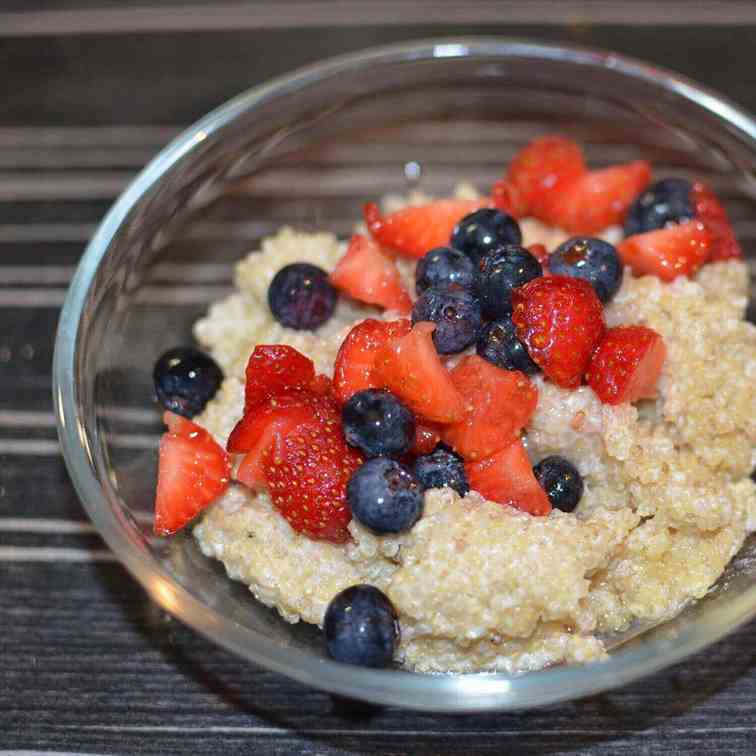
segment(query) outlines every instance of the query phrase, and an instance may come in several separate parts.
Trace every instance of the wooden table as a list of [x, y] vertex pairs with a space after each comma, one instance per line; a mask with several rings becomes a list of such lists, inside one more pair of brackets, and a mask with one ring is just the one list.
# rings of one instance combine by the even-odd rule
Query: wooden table
[[635, 2], [415, 2], [400, 8], [398, 2], [163, 2], [138, 10], [113, 0], [69, 0], [64, 2], [3, 3], [0, 13], [0, 503], [0, 754], [56, 752], [141, 754], [532, 753], [754, 753], [756, 725], [756, 635], [752, 625], [675, 668], [618, 691], [590, 699], [526, 713], [453, 717], [354, 707], [233, 658], [162, 614], [114, 559], [83, 515], [58, 453], [50, 396], [50, 361], [58, 309], [75, 264], [99, 219], [126, 182], [179, 128], [251, 84], [326, 55], [392, 41], [446, 34], [513, 34], [602, 46], [642, 57], [679, 70], [724, 91], [742, 104], [756, 111], [756, 61], [751, 40], [756, 32], [756, 5], [752, 2]]

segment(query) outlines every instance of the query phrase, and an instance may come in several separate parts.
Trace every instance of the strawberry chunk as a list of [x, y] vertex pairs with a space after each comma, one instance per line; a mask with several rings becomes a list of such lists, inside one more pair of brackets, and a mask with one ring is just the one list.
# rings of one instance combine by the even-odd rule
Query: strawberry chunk
[[637, 161], [586, 173], [580, 177], [564, 184], [558, 193], [552, 193], [536, 217], [543, 221], [560, 227], [573, 234], [593, 234], [612, 225], [621, 223], [634, 199], [646, 188], [651, 178], [651, 166], [645, 161]]
[[379, 243], [411, 257], [419, 258], [435, 247], [448, 245], [453, 229], [462, 218], [476, 210], [489, 204], [487, 200], [472, 200], [442, 199], [423, 205], [406, 207], [384, 217], [375, 203], [367, 203], [364, 208], [365, 221], [372, 236]]
[[528, 250], [539, 262], [544, 270], [548, 267], [549, 253], [545, 245], [538, 243], [529, 246]]
[[155, 506], [154, 531], [157, 535], [168, 535], [176, 532], [189, 523], [193, 518], [226, 490], [230, 482], [231, 469], [228, 455], [206, 430], [187, 419], [170, 413], [164, 413], [168, 430], [160, 440], [158, 479]]
[[538, 393], [536, 388], [523, 372], [505, 370], [495, 366], [477, 355], [471, 355], [463, 358], [451, 372], [452, 382], [466, 402], [466, 411], [461, 421], [445, 426], [442, 431], [442, 439], [467, 460], [479, 460], [490, 456], [513, 442], [532, 416], [536, 408]]
[[373, 319], [366, 319], [352, 328], [339, 349], [335, 362], [334, 375], [334, 394], [338, 402], [344, 404], [355, 392], [370, 388], [381, 388], [382, 384], [374, 369], [376, 353], [391, 340], [406, 335], [410, 332], [411, 326], [409, 320], [401, 320], [386, 322]]
[[588, 371], [588, 383], [603, 403], [616, 404], [654, 398], [657, 394], [657, 386], [667, 352], [663, 339], [655, 330], [642, 326], [620, 326], [608, 330], [593, 356]]
[[381, 251], [380, 245], [373, 240], [363, 235], [354, 235], [350, 240], [347, 251], [339, 261], [330, 278], [331, 283], [337, 288], [355, 299], [368, 304], [377, 305], [389, 310], [395, 310], [404, 315], [408, 314], [412, 307], [412, 301], [403, 284], [399, 271], [394, 262]]
[[531, 358], [542, 368], [546, 376], [558, 385], [567, 388], [574, 388], [580, 385], [594, 349], [601, 339], [605, 330], [602, 305], [591, 285], [584, 280], [561, 276], [535, 278], [512, 292], [513, 313], [512, 318], [519, 338], [526, 346]]
[[710, 262], [722, 261], [732, 259], [742, 259], [743, 255], [740, 245], [736, 238], [725, 209], [711, 190], [701, 182], [695, 182], [692, 187], [690, 197], [698, 220], [703, 222], [712, 237], [708, 260]]
[[416, 455], [426, 455], [432, 453], [441, 439], [440, 431], [440, 427], [433, 423], [422, 418], [416, 418], [416, 425], [415, 438], [410, 453]]
[[705, 224], [696, 219], [665, 228], [633, 235], [622, 241], [617, 248], [624, 264], [630, 266], [636, 275], [654, 275], [667, 283], [682, 275], [692, 277], [708, 259], [713, 240], [712, 235]]
[[464, 467], [470, 487], [489, 500], [502, 504], [509, 505], [535, 516], [548, 515], [551, 510], [551, 505], [545, 492], [535, 477], [526, 451], [520, 441], [516, 440], [508, 446], [494, 454], [478, 462], [467, 462]]
[[305, 389], [315, 380], [315, 369], [312, 361], [292, 347], [281, 344], [275, 345], [260, 345], [256, 346], [246, 365], [245, 402], [245, 410], [270, 397], [290, 389]]
[[500, 179], [493, 184], [492, 191], [492, 203], [498, 209], [518, 219], [527, 215], [528, 211], [528, 206], [523, 195], [515, 185], [505, 179]]
[[398, 396], [411, 409], [429, 420], [441, 423], [449, 423], [459, 421], [464, 415], [464, 401], [452, 382], [451, 377], [441, 361], [432, 340], [432, 334], [436, 327], [434, 323], [418, 322], [409, 334], [393, 340], [379, 350], [375, 360], [375, 371], [382, 384]]

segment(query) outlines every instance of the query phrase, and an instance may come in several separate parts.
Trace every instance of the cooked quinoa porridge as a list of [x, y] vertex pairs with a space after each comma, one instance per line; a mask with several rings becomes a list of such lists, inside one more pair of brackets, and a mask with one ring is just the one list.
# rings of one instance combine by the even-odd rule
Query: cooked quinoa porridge
[[[583, 479], [582, 496], [572, 512], [553, 507], [544, 517], [484, 498], [473, 486], [464, 496], [448, 486], [424, 490], [422, 515], [409, 529], [381, 535], [352, 518], [345, 542], [320, 541], [294, 529], [273, 503], [269, 491], [232, 482], [195, 523], [192, 531], [204, 555], [222, 561], [230, 578], [244, 582], [259, 601], [276, 609], [286, 621], [322, 625], [329, 603], [343, 590], [361, 583], [377, 587], [394, 606], [400, 629], [393, 659], [400, 665], [419, 672], [529, 671], [560, 663], [582, 663], [606, 657], [601, 638], [641, 621], [664, 621], [707, 592], [756, 526], [756, 487], [750, 477], [756, 456], [756, 327], [744, 320], [749, 288], [748, 266], [734, 255], [668, 281], [626, 266], [619, 288], [602, 310], [606, 328], [641, 325], [661, 336], [666, 351], [654, 398], [608, 403], [590, 385], [562, 386], [541, 371], [530, 378], [538, 401], [520, 436], [532, 464], [552, 455], [567, 457]], [[224, 447], [245, 410], [245, 369], [256, 345], [289, 345], [313, 361], [317, 373], [333, 378], [338, 353], [350, 331], [367, 317], [391, 323], [402, 315], [340, 295], [331, 318], [313, 331], [285, 327], [271, 312], [268, 292], [276, 272], [293, 263], [310, 263], [332, 274], [347, 250], [347, 242], [326, 231], [308, 234], [285, 226], [237, 264], [234, 293], [214, 305], [193, 329], [197, 341], [224, 371], [221, 387], [194, 421]], [[523, 248], [541, 244], [550, 253], [575, 234], [527, 215], [519, 219]], [[402, 282], [414, 301], [416, 259], [405, 257], [395, 261]], [[430, 197], [385, 198], [381, 210], [386, 216], [408, 205], [427, 206]], [[590, 235], [619, 246], [624, 230], [616, 223]], [[439, 358], [449, 369], [476, 349], [469, 348]], [[475, 203], [479, 195], [466, 184], [458, 189], [457, 197]], [[231, 457], [233, 478], [241, 459]]]

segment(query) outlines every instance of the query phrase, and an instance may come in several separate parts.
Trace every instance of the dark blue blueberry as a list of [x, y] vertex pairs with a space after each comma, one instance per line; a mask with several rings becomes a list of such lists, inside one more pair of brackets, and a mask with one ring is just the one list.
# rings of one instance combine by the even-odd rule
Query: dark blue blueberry
[[676, 178], [667, 178], [653, 183], [635, 199], [629, 209], [625, 219], [624, 230], [626, 236], [663, 228], [669, 223], [675, 223], [692, 219], [696, 214], [690, 197], [691, 185], [688, 180]]
[[377, 457], [367, 461], [353, 473], [347, 485], [347, 497], [354, 518], [377, 534], [398, 533], [410, 529], [423, 513], [423, 497], [422, 486], [411, 472], [397, 461], [384, 457]]
[[533, 469], [535, 476], [547, 495], [552, 506], [565, 512], [572, 512], [576, 507], [582, 497], [584, 485], [582, 477], [576, 468], [567, 460], [557, 455], [553, 455], [541, 460]]
[[613, 245], [600, 239], [589, 237], [574, 237], [564, 242], [549, 256], [548, 265], [551, 272], [557, 275], [579, 278], [591, 284], [602, 302], [606, 303], [614, 296], [620, 287], [623, 277], [623, 267], [616, 249]]
[[349, 587], [335, 596], [328, 605], [324, 616], [323, 629], [328, 654], [334, 659], [344, 663], [375, 668], [387, 667], [391, 663], [399, 641], [399, 626], [397, 613], [389, 600], [378, 588], [363, 584]]
[[476, 267], [471, 258], [458, 250], [447, 247], [438, 247], [427, 253], [419, 262], [415, 270], [416, 290], [419, 296], [430, 287], [435, 287], [439, 288], [453, 286], [470, 289], [474, 288], [476, 276]]
[[511, 296], [512, 290], [521, 286], [533, 279], [543, 275], [541, 264], [528, 250], [518, 244], [509, 244], [497, 248], [491, 251], [480, 261], [479, 288], [482, 309], [485, 316], [492, 319], [504, 318], [512, 312]]
[[159, 402], [170, 411], [188, 418], [192, 418], [203, 410], [208, 401], [215, 395], [223, 379], [223, 374], [220, 368], [210, 356], [192, 347], [177, 347], [166, 352], [155, 363], [153, 377], [156, 394]]
[[516, 220], [509, 215], [499, 210], [492, 208], [483, 208], [464, 217], [454, 229], [450, 240], [451, 246], [463, 252], [477, 264], [481, 258], [494, 249], [502, 245], [513, 244], [520, 244], [522, 240], [521, 230]]
[[492, 321], [485, 326], [478, 339], [476, 347], [477, 354], [496, 366], [509, 370], [517, 370], [532, 376], [539, 371], [539, 367], [531, 358], [525, 346], [517, 337], [515, 326], [512, 322], [511, 317]]
[[396, 456], [406, 453], [413, 443], [415, 434], [415, 418], [411, 411], [389, 391], [370, 389], [357, 392], [347, 401], [342, 410], [342, 424], [345, 437], [349, 444], [362, 450], [368, 457], [385, 456]]
[[268, 289], [268, 303], [273, 316], [283, 325], [290, 328], [302, 330], [314, 330], [324, 323], [332, 316], [337, 300], [337, 292], [328, 280], [328, 274], [317, 266], [305, 263], [295, 263], [286, 266], [277, 272]]
[[412, 312], [412, 322], [431, 321], [438, 325], [433, 333], [433, 340], [439, 354], [449, 354], [462, 351], [477, 339], [482, 323], [480, 301], [475, 292], [465, 289], [446, 289], [431, 287], [425, 291], [415, 303]]
[[450, 487], [463, 496], [469, 491], [469, 485], [466, 477], [462, 458], [454, 452], [439, 445], [431, 454], [418, 457], [415, 462], [414, 471], [416, 477], [424, 489]]

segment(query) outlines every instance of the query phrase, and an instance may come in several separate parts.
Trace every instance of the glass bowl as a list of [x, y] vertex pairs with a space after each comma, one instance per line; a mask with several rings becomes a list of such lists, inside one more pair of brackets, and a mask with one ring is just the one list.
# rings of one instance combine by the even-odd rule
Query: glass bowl
[[349, 233], [365, 200], [418, 186], [432, 194], [445, 194], [463, 177], [488, 187], [520, 146], [540, 133], [562, 131], [583, 142], [593, 165], [645, 157], [655, 163], [657, 174], [703, 176], [722, 195], [735, 222], [754, 216], [756, 125], [752, 116], [713, 92], [675, 74], [607, 52], [517, 40], [480, 38], [431, 40], [391, 46], [325, 61], [254, 88], [224, 105], [181, 134], [146, 167], [109, 212], [85, 252], [62, 310], [55, 351], [54, 392], [60, 438], [69, 472], [88, 513], [109, 546], [161, 607], [214, 641], [250, 661], [327, 691], [377, 703], [446, 712], [525, 708], [578, 697], [617, 686], [674, 663], [722, 637], [756, 614], [756, 544], [750, 540], [709, 595], [672, 621], [655, 628], [635, 628], [626, 637], [609, 639], [616, 647], [608, 661], [580, 667], [557, 667], [518, 677], [497, 674], [425, 676], [397, 670], [372, 670], [341, 665], [325, 657], [318, 629], [303, 624], [289, 625], [253, 599], [247, 588], [227, 578], [221, 565], [203, 557], [189, 535], [156, 540], [150, 529], [161, 424], [151, 385], [151, 365], [166, 348], [191, 341], [191, 324], [230, 288], [232, 264], [282, 223]]

